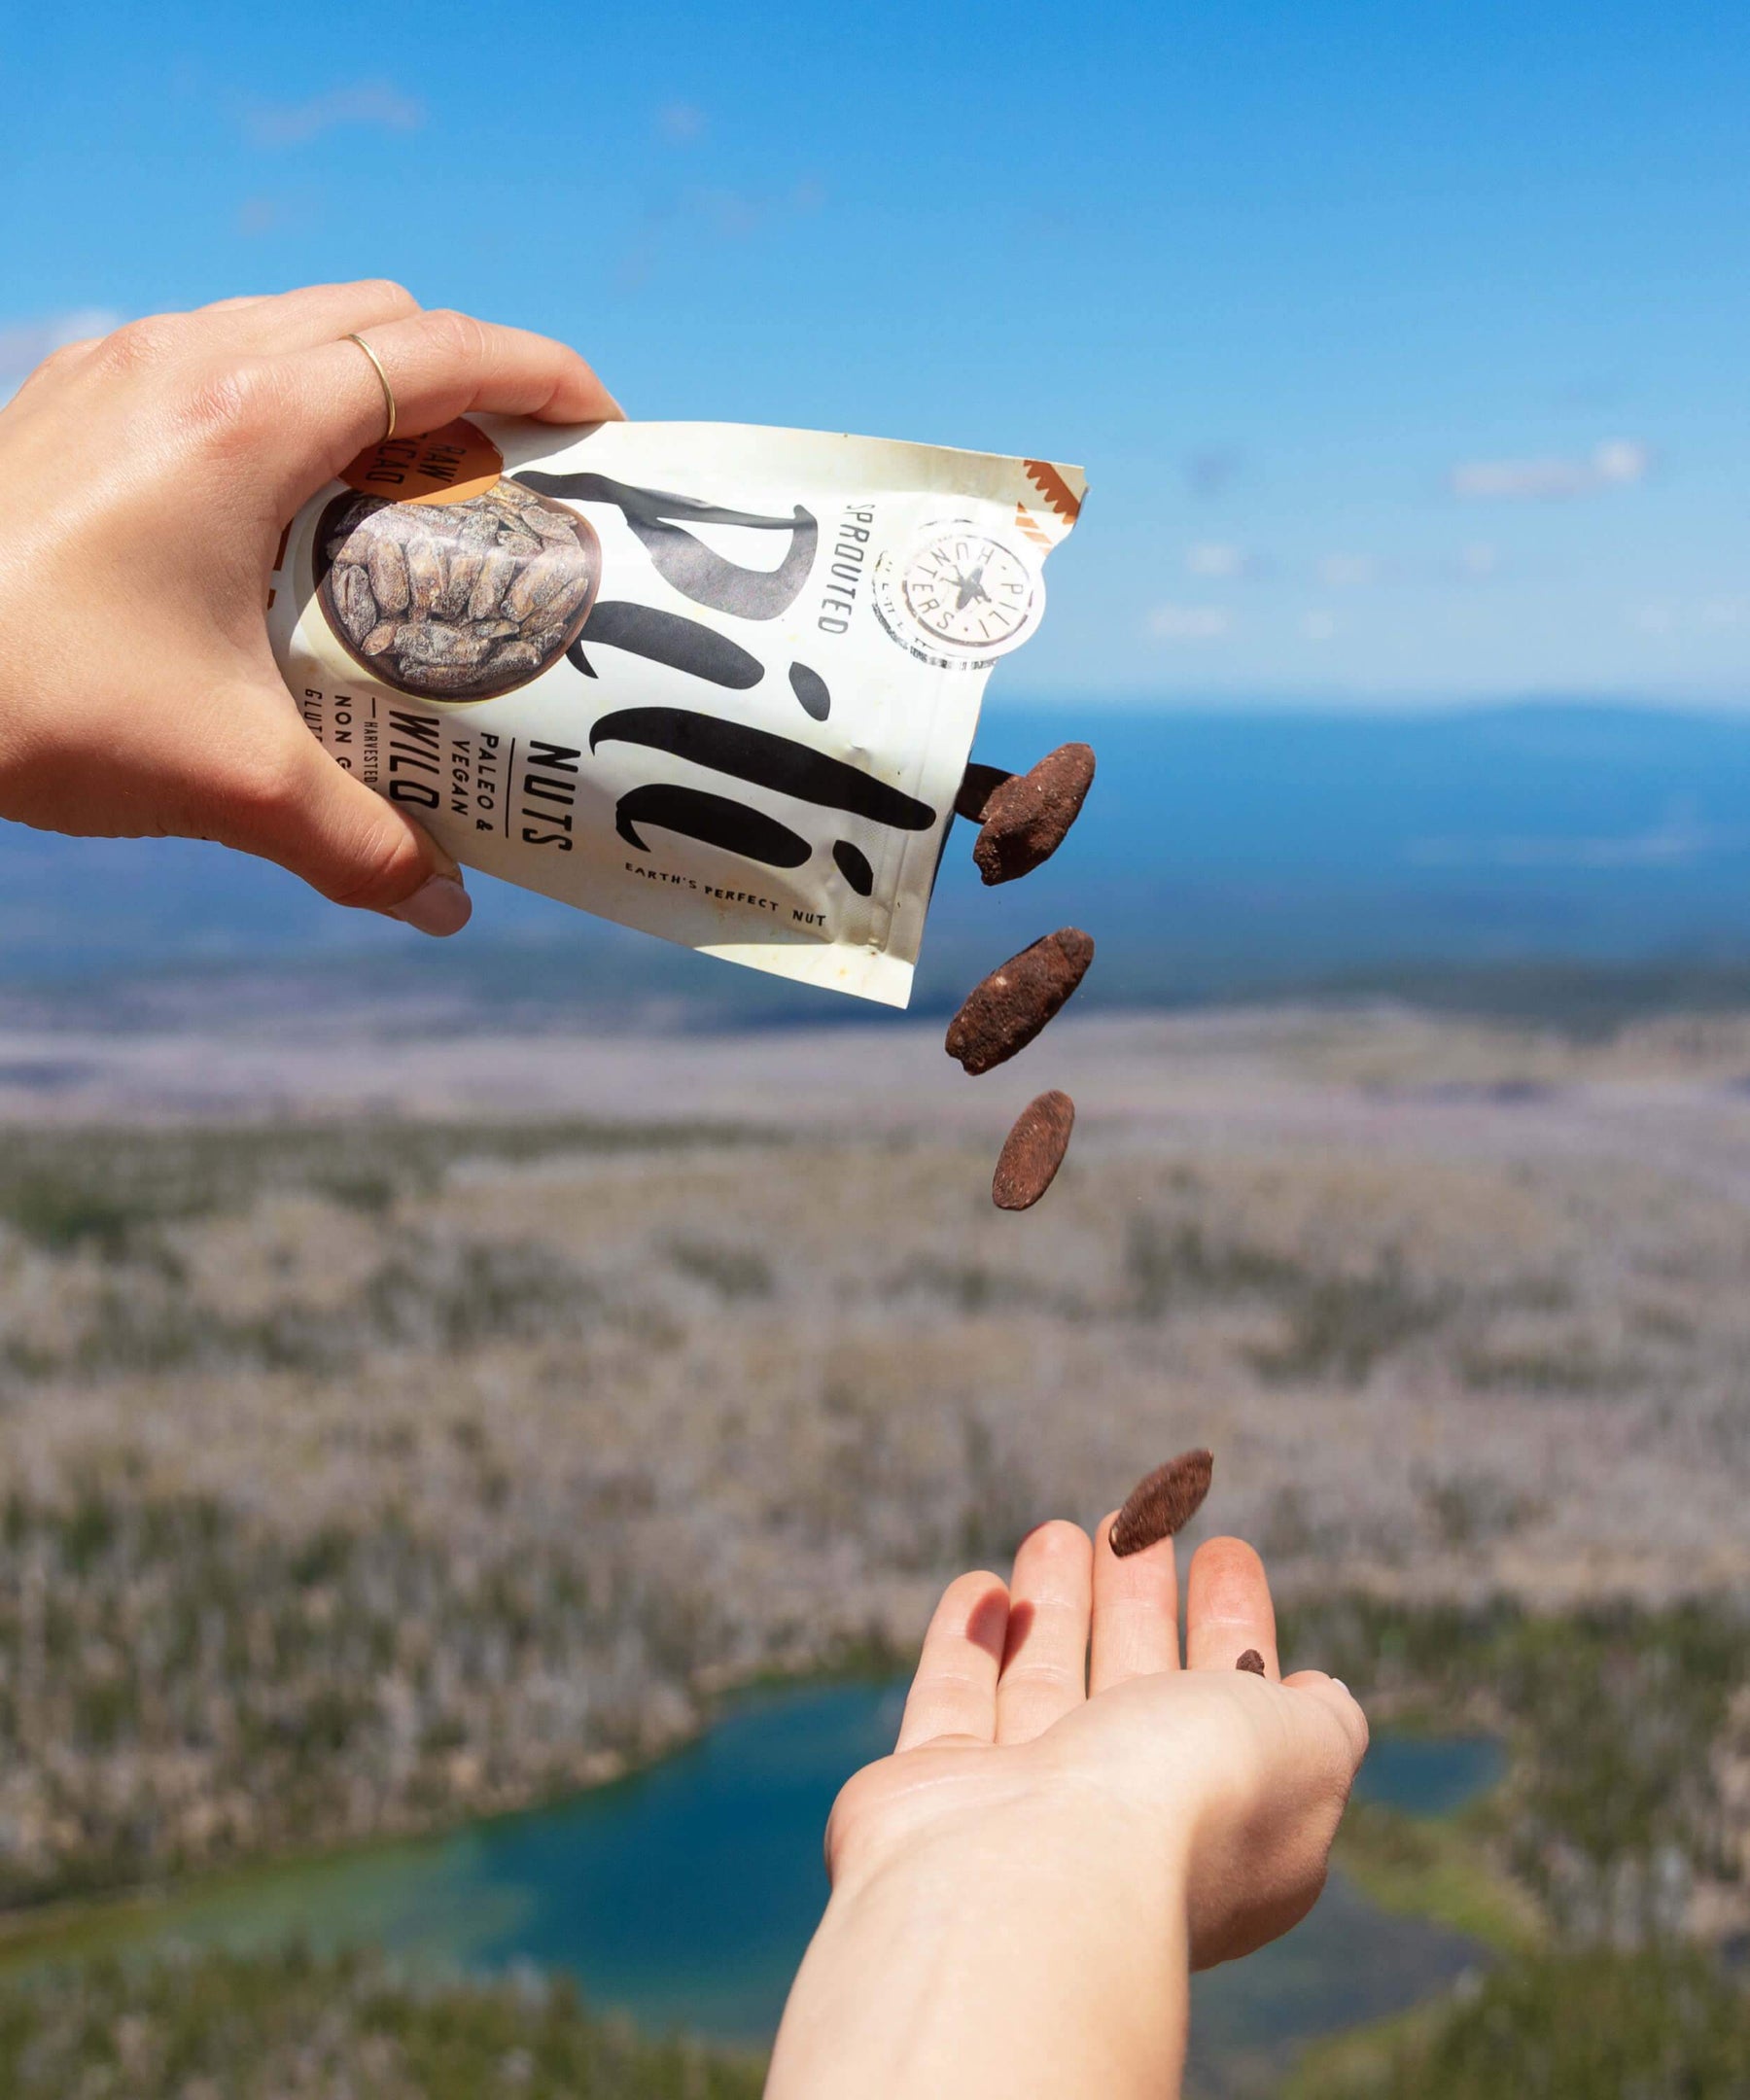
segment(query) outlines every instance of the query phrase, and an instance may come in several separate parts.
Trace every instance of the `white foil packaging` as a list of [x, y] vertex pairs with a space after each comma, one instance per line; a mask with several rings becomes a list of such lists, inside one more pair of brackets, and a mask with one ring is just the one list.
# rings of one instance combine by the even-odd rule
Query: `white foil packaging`
[[278, 662], [310, 728], [334, 758], [425, 825], [462, 863], [624, 924], [750, 966], [898, 1006], [907, 1001], [930, 893], [992, 664], [1032, 636], [1043, 609], [1042, 560], [1074, 524], [1086, 486], [1079, 470], [1051, 464], [819, 433], [725, 425], [610, 423], [576, 431], [482, 416], [368, 451], [298, 515], [281, 549], [267, 619]]

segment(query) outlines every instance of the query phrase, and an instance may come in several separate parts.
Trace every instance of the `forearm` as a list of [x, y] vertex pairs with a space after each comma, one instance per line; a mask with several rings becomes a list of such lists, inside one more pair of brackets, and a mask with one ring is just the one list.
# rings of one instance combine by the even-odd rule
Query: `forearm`
[[1177, 2092], [1188, 2012], [1183, 1861], [1143, 1858], [1126, 1827], [1085, 1816], [1062, 1829], [1016, 1829], [995, 1815], [985, 1827], [942, 1838], [836, 1889], [791, 1992], [774, 2057], [767, 2100], [1024, 2100], [1034, 2093], [1055, 2100], [1163, 2100]]

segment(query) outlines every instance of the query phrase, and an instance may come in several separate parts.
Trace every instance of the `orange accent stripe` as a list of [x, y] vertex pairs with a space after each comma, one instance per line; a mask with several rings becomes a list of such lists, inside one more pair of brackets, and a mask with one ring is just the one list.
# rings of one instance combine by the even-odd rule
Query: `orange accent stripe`
[[1048, 462], [1028, 460], [1022, 463], [1029, 477], [1038, 489], [1048, 507], [1072, 525], [1078, 515], [1081, 504], [1058, 470]]
[[1040, 527], [1022, 504], [1018, 502], [1016, 508], [1016, 525], [1023, 533], [1036, 543], [1049, 548], [1053, 543], [1049, 535]]

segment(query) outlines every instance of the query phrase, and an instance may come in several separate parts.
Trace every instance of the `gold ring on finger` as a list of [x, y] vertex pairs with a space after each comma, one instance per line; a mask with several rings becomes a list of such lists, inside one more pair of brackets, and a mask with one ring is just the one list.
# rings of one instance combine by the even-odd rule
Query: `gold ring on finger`
[[345, 339], [352, 341], [364, 352], [374, 370], [381, 388], [387, 416], [387, 426], [380, 441], [385, 443], [395, 436], [397, 425], [397, 403], [391, 383], [381, 361], [371, 346], [361, 334], [349, 332]]

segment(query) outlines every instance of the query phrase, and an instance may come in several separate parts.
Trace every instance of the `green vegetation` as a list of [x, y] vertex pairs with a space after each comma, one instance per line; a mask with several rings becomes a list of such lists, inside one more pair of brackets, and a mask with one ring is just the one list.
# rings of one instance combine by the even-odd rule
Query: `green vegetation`
[[1599, 1949], [1554, 1952], [1507, 1963], [1440, 2008], [1312, 2050], [1287, 2084], [1283, 2100], [1739, 2100], [1750, 2087], [1750, 1995], [1698, 1950], [1662, 1947], [1630, 1953]]
[[18, 1334], [0, 1340], [0, 1364], [24, 1380], [181, 1371], [289, 1372], [332, 1377], [358, 1365], [373, 1351], [413, 1346], [454, 1350], [499, 1340], [577, 1332], [600, 1310], [591, 1284], [550, 1248], [527, 1242], [484, 1241], [458, 1234], [439, 1240], [412, 1226], [386, 1225], [378, 1257], [338, 1303], [317, 1307], [296, 1297], [245, 1316], [230, 1315], [192, 1302], [183, 1269], [172, 1248], [134, 1238], [106, 1261], [104, 1278], [85, 1300], [81, 1326], [54, 1342]]
[[771, 1298], [774, 1290], [774, 1278], [768, 1261], [756, 1250], [725, 1244], [696, 1237], [679, 1237], [669, 1246], [670, 1261], [678, 1272], [691, 1280], [708, 1284], [727, 1300]]
[[1734, 1690], [1750, 1679], [1750, 1629], [1741, 1607], [1699, 1599], [1656, 1612], [1620, 1605], [1540, 1617], [1505, 1601], [1477, 1609], [1401, 1606], [1351, 1598], [1286, 1615], [1284, 1651], [1316, 1660], [1385, 1712], [1445, 1725], [1480, 1720], [1504, 1723], [1515, 1756], [1510, 1781], [1477, 1823], [1504, 1863], [1566, 1936], [1644, 1939], [1680, 1928], [1695, 1883], [1738, 1875], [1713, 1757]]
[[1450, 1309], [1443, 1301], [1413, 1288], [1395, 1263], [1387, 1261], [1374, 1274], [1359, 1276], [1311, 1276], [1288, 1299], [1287, 1334], [1279, 1345], [1251, 1352], [1257, 1368], [1275, 1382], [1333, 1378], [1353, 1385], [1364, 1382], [1376, 1364], [1409, 1343], [1437, 1329]]
[[[0, 1848], [0, 1907], [94, 1892], [356, 1831], [362, 1798], [379, 1829], [439, 1824], [485, 1801], [525, 1799], [587, 1783], [605, 1752], [637, 1759], [697, 1723], [699, 1708], [684, 1687], [687, 1664], [720, 1636], [698, 1602], [656, 1575], [635, 1576], [589, 1535], [499, 1541], [487, 1508], [480, 1550], [465, 1558], [389, 1510], [366, 1525], [334, 1518], [294, 1540], [207, 1497], [128, 1494], [122, 1484], [88, 1480], [68, 1505], [41, 1506], [15, 1490], [0, 1505], [0, 1767], [12, 1766], [12, 1824]], [[487, 1463], [478, 1474], [477, 1496], [490, 1505], [497, 1478]]]
[[565, 1983], [462, 1983], [418, 1988], [364, 1957], [317, 1961], [295, 1950], [276, 1957], [236, 1957], [214, 1953], [137, 1965], [106, 1960], [46, 1973], [0, 1988], [0, 2090], [11, 2100], [758, 2100], [763, 2068], [752, 2058], [678, 2041], [650, 2041], [589, 2012]]
[[[0, 1165], [0, 1908], [190, 1878], [263, 1857], [380, 1841], [586, 1786], [686, 1736], [727, 1686], [907, 1649], [940, 1582], [968, 1563], [998, 1564], [1043, 1515], [1097, 1516], [1145, 1465], [1195, 1440], [1225, 1452], [1208, 1522], [1257, 1539], [1291, 1595], [1342, 1569], [1344, 1597], [1284, 1614], [1284, 1652], [1348, 1677], [1380, 1722], [1497, 1731], [1510, 1746], [1509, 1777], [1489, 1802], [1445, 1825], [1361, 1809], [1343, 1838], [1345, 1865], [1379, 1902], [1437, 1915], [1505, 1950], [1662, 1945], [1688, 1928], [1722, 1935], [1750, 1920], [1741, 1798], [1750, 1643], [1742, 1598], [1540, 1614], [1489, 1594], [1609, 1579], [1665, 1598], [1693, 1580], [1740, 1581], [1749, 1223], [1726, 1200], [1599, 1159], [1444, 1160], [1437, 1147], [1389, 1159], [1349, 1139], [1186, 1150], [1151, 1137], [1102, 1155], [1095, 1193], [1071, 1177], [1022, 1237], [983, 1200], [988, 1156], [907, 1140], [783, 1142], [749, 1126], [543, 1123], [10, 1132]], [[1386, 1061], [1382, 1077], [1407, 1129], [1417, 1069]], [[355, 2090], [401, 2099], [389, 2074]]]
[[[438, 1194], [455, 1167], [612, 1158], [781, 1141], [757, 1128], [698, 1122], [608, 1125], [559, 1118], [549, 1123], [453, 1125], [400, 1123], [295, 1127], [10, 1131], [0, 1156], [0, 1227], [52, 1264], [53, 1313], [45, 1319], [19, 1313], [44, 1294], [18, 1290], [0, 1312], [0, 1384], [186, 1371], [339, 1376], [382, 1351], [424, 1347], [448, 1353], [499, 1341], [576, 1334], [598, 1319], [621, 1316], [561, 1251], [536, 1241], [423, 1230], [415, 1205]], [[316, 1304], [293, 1289], [247, 1313], [203, 1302], [190, 1276], [191, 1229], [244, 1218], [261, 1199], [302, 1196], [372, 1221], [375, 1242], [345, 1295]], [[673, 1262], [734, 1295], [769, 1292], [770, 1275], [758, 1255], [679, 1244]]]
[[1377, 1803], [1356, 1802], [1347, 1811], [1338, 1840], [1336, 1864], [1382, 1909], [1432, 1919], [1466, 1934], [1498, 1952], [1514, 1956], [1536, 1944], [1543, 1936], [1543, 1921], [1527, 1894], [1491, 1861], [1487, 1844], [1487, 1817], [1426, 1818], [1409, 1816]]
[[[1200, 1303], [1251, 1300], [1274, 1309], [1279, 1319], [1278, 1337], [1244, 1351], [1251, 1366], [1273, 1384], [1323, 1380], [1359, 1386], [1380, 1363], [1411, 1345], [1436, 1334], [1458, 1309], [1454, 1295], [1418, 1282], [1390, 1253], [1356, 1273], [1281, 1253], [1236, 1234], [1218, 1235], [1200, 1220], [1147, 1214], [1128, 1221], [1123, 1255], [1128, 1310], [1134, 1317], [1154, 1321]], [[1195, 1202], [1198, 1185], [1188, 1182], [1184, 1194]]]
[[[1301, 1263], [1229, 1237], [1216, 1237], [1195, 1219], [1145, 1214], [1127, 1221], [1123, 1258], [1133, 1313], [1153, 1320], [1189, 1300], [1252, 1295], [1278, 1297], [1305, 1288], [1310, 1275]], [[1181, 1178], [1182, 1193], [1195, 1200], [1197, 1183]]]
[[431, 1193], [459, 1160], [516, 1164], [578, 1154], [607, 1156], [727, 1145], [775, 1145], [782, 1136], [750, 1125], [707, 1122], [600, 1123], [562, 1117], [536, 1123], [346, 1122], [330, 1125], [216, 1125], [188, 1128], [9, 1128], [0, 1157], [0, 1221], [51, 1252], [88, 1247], [111, 1259], [140, 1248], [157, 1226], [244, 1211], [262, 1192], [303, 1191], [365, 1212], [382, 1211], [399, 1197]]

